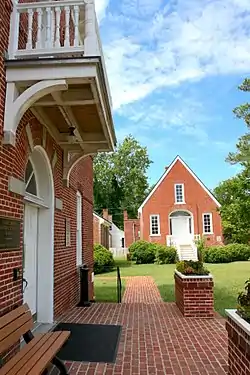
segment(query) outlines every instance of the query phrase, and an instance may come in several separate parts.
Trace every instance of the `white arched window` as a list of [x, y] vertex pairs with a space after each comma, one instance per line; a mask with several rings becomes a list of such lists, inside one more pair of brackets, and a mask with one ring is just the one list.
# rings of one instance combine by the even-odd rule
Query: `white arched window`
[[35, 196], [37, 196], [37, 184], [35, 175], [33, 167], [29, 159], [28, 161], [25, 173], [25, 190], [26, 192]]

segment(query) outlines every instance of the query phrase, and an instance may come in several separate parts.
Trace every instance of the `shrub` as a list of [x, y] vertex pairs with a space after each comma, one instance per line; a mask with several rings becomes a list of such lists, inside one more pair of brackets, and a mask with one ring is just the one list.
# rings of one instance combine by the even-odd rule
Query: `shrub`
[[111, 252], [103, 246], [99, 244], [95, 244], [94, 247], [94, 274], [98, 274], [111, 271], [113, 268], [115, 263]]
[[176, 262], [176, 259], [177, 253], [175, 248], [171, 246], [167, 246], [156, 244], [155, 243], [156, 252], [155, 259], [155, 263], [160, 264], [172, 264]]
[[199, 261], [203, 261], [203, 253], [205, 249], [205, 246], [206, 242], [205, 237], [202, 237], [202, 238], [196, 241], [195, 242], [195, 243], [197, 247], [197, 253], [198, 259]]
[[237, 261], [246, 261], [250, 259], [250, 246], [245, 244], [229, 244], [225, 246], [212, 246], [208, 248], [206, 248], [203, 252], [203, 258], [204, 262], [209, 263], [227, 263]]
[[249, 323], [250, 323], [250, 279], [248, 279], [245, 283], [245, 292], [243, 292], [239, 293], [238, 300], [238, 304], [237, 311], [239, 315]]
[[177, 263], [176, 266], [177, 271], [178, 271], [184, 275], [208, 275], [209, 273], [209, 271], [204, 267], [203, 262], [199, 261], [188, 261], [184, 260]]
[[156, 251], [156, 247], [155, 244], [146, 241], [140, 240], [135, 242], [129, 247], [129, 251], [131, 255], [131, 259], [135, 261], [137, 265], [138, 264], [145, 264], [154, 263]]

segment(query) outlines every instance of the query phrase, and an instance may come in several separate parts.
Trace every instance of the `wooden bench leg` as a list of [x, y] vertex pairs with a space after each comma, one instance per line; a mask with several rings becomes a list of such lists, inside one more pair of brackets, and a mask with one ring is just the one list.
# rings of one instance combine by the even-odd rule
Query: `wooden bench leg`
[[69, 375], [69, 373], [66, 367], [62, 361], [57, 357], [55, 356], [52, 361], [52, 362], [59, 370], [61, 375]]

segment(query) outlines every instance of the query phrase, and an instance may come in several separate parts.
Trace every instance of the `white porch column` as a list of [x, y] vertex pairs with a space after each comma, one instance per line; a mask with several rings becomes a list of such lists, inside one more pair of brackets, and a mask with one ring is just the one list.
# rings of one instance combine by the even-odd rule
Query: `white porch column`
[[84, 51], [84, 55], [87, 56], [98, 56], [99, 54], [98, 52], [96, 26], [96, 18], [94, 1], [93, 0], [89, 0], [85, 5], [85, 30]]

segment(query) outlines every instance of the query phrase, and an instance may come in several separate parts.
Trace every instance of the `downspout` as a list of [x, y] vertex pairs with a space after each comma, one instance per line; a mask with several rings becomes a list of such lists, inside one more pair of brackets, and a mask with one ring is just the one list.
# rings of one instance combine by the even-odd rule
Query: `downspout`
[[133, 242], [135, 242], [135, 224], [133, 221]]

